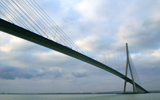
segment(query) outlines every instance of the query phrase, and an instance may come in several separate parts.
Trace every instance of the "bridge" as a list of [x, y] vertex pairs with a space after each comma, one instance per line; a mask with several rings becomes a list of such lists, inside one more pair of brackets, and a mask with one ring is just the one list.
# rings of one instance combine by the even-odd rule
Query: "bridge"
[[[8, 19], [9, 20], [4, 20], [2, 17], [0, 20], [0, 31], [2, 31], [4, 32], [18, 37], [32, 42], [40, 45], [57, 51], [62, 53], [80, 60], [85, 62], [102, 69], [115, 75], [125, 80], [124, 87], [124, 94], [126, 89], [126, 84], [127, 82], [131, 84], [133, 84], [133, 91], [134, 93], [138, 93], [142, 92], [144, 93], [148, 93], [148, 91], [144, 89], [144, 88], [134, 81], [133, 75], [131, 75], [132, 77], [132, 79], [131, 79], [127, 77], [127, 73], [128, 65], [131, 73], [132, 74], [131, 66], [129, 60], [128, 45], [126, 44], [127, 57], [126, 70], [126, 74], [124, 75], [109, 66], [98, 61], [92, 58], [87, 56], [81, 52], [80, 52], [69, 46], [67, 46], [64, 44], [59, 43], [50, 38], [48, 33], [44, 31], [43, 32], [42, 28], [36, 24], [37, 26], [33, 29], [37, 31], [32, 31], [31, 29], [24, 27], [26, 25], [23, 23], [26, 21], [22, 22], [20, 21], [14, 17], [15, 14], [9, 10], [8, 9], [6, 6], [7, 4], [7, 2], [1, 2], [1, 6], [5, 12], [0, 11], [5, 15], [5, 13], [11, 14], [15, 21], [18, 20], [16, 21], [22, 24], [18, 25], [8, 18], [6, 17], [8, 16], [4, 17]], [[30, 16], [31, 12], [27, 10], [26, 6], [21, 6], [19, 2], [19, 4], [13, 1], [12, 1], [15, 5], [16, 6], [11, 5], [12, 9], [14, 9], [13, 7], [17, 6], [16, 10], [17, 9], [21, 10], [22, 13], [29, 18], [29, 20], [34, 22], [33, 17], [36, 17], [36, 12], [34, 16], [33, 12], [32, 13], [32, 17], [31, 14]], [[59, 29], [58, 31], [63, 33], [63, 31]], [[37, 30], [42, 30], [42, 31], [40, 32]], [[50, 32], [52, 33], [53, 31], [51, 30]], [[23, 28], [21, 25], [24, 25]], [[44, 35], [41, 34], [43, 33]], [[28, 13], [26, 12], [28, 11]], [[41, 23], [43, 23], [42, 21]]]

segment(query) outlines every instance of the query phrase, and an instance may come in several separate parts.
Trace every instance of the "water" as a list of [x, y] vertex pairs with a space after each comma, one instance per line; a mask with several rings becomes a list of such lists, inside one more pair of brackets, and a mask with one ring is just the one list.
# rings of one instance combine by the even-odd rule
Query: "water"
[[82, 95], [0, 95], [0, 100], [160, 100], [160, 93], [150, 93], [146, 94], [125, 94], [127, 95], [123, 94], [98, 94]]

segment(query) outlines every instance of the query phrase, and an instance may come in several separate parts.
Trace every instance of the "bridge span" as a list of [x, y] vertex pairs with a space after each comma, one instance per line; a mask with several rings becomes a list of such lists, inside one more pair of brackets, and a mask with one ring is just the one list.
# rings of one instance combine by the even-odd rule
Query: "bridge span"
[[[67, 55], [75, 58], [90, 64], [100, 68], [109, 72], [121, 78], [127, 82], [131, 83], [132, 84], [133, 84], [132, 80], [126, 76], [119, 72], [104, 64], [91, 58], [68, 47], [51, 40], [28, 30], [14, 24], [6, 21], [2, 19], [0, 19], [0, 31], [6, 32], [7, 33], [21, 38], [32, 42], [43, 46], [57, 51]], [[136, 83], [135, 82], [135, 86], [143, 92], [148, 93], [148, 91], [143, 88], [143, 87]]]

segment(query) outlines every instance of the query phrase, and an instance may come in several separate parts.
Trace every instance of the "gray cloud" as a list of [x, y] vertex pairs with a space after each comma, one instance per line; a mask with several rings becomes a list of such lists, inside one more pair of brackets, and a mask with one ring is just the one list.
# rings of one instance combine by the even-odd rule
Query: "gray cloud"
[[[65, 32], [74, 42], [79, 41], [83, 44], [81, 48], [87, 47], [91, 50], [86, 52], [92, 57], [101, 57], [98, 55], [105, 55], [106, 59], [105, 63], [123, 73], [125, 72], [125, 63], [126, 59], [124, 55], [120, 58], [120, 61], [115, 63], [115, 60], [119, 59], [118, 56], [117, 50], [122, 50], [125, 54], [125, 43], [128, 42], [129, 44], [130, 53], [134, 56], [133, 60], [139, 75], [144, 85], [147, 89], [151, 89], [147, 82], [149, 82], [151, 86], [160, 86], [153, 82], [159, 79], [159, 56], [156, 57], [151, 54], [160, 48], [159, 40], [160, 34], [160, 28], [159, 30], [160, 23], [159, 18], [153, 18], [151, 17], [154, 12], [152, 13], [148, 13], [148, 9], [152, 9], [150, 11], [154, 11], [156, 10], [148, 6], [146, 8], [145, 4], [151, 4], [144, 2], [138, 2], [138, 6], [136, 1], [132, 1], [131, 3], [127, 1], [123, 2], [115, 2], [103, 0], [97, 1], [68, 1], [63, 0], [59, 1], [55, 1], [49, 0], [42, 2], [38, 0], [36, 1], [49, 13], [51, 17]], [[84, 64], [83, 62], [67, 56], [65, 56], [52, 50], [37, 45], [33, 43], [27, 42], [3, 33], [0, 38], [0, 78], [3, 80], [4, 84], [8, 83], [8, 80], [16, 84], [11, 84], [5, 85], [3, 90], [11, 91], [13, 87], [19, 87], [17, 81], [25, 84], [26, 85], [28, 84], [33, 86], [27, 92], [37, 91], [48, 92], [55, 92], [59, 91], [63, 92], [68, 91], [66, 92], [85, 91], [112, 91], [117, 89], [122, 90], [123, 80], [119, 79], [118, 77], [113, 75], [94, 66], [88, 64]], [[78, 11], [77, 8], [79, 4], [82, 4]], [[22, 88], [21, 90], [26, 92], [26, 88]], [[42, 82], [34, 82], [35, 79]], [[27, 79], [28, 83], [22, 82]], [[119, 69], [116, 65], [121, 66]], [[9, 85], [11, 89], [7, 89]], [[158, 89], [155, 87], [153, 87], [153, 89]], [[145, 55], [149, 53], [149, 56]], [[156, 5], [153, 3], [154, 7]], [[147, 15], [151, 15], [150, 17]]]
[[89, 76], [84, 72], [73, 72], [72, 75], [78, 78], [87, 77]]
[[62, 77], [63, 74], [61, 74], [63, 73], [58, 70], [56, 70], [52, 72], [52, 75], [56, 78]]
[[114, 45], [120, 48], [121, 43], [122, 44], [129, 43], [129, 49], [133, 51], [135, 52], [133, 53], [153, 53], [154, 51], [159, 49], [160, 47], [159, 41], [160, 33], [159, 24], [160, 26], [160, 19], [158, 18], [153, 18], [152, 16], [147, 19], [146, 19], [142, 22], [137, 22], [137, 20], [133, 19], [132, 21], [130, 20], [124, 22], [124, 23], [119, 29], [118, 34], [117, 32], [116, 36], [118, 40], [114, 42]]
[[13, 80], [16, 78], [23, 79], [28, 79], [41, 77], [41, 78], [46, 75], [50, 75], [50, 77], [52, 77], [57, 78], [62, 77], [62, 72], [58, 70], [47, 70], [39, 69], [42, 71], [38, 71], [38, 69], [33, 69], [21, 68], [13, 67], [3, 65], [1, 65], [5, 67], [0, 67], [0, 78], [4, 79]]
[[22, 78], [29, 79], [33, 77], [34, 75], [31, 73], [25, 70], [13, 67], [0, 67], [0, 78], [4, 79], [8, 79], [13, 80], [16, 78]]

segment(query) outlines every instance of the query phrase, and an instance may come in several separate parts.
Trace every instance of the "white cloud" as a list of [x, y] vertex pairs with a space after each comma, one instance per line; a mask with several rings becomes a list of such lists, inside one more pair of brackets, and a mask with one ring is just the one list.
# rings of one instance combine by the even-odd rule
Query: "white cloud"
[[[103, 4], [105, 3], [106, 6], [107, 4], [108, 3], [102, 0], [83, 0], [77, 4], [75, 8], [79, 13], [79, 14], [83, 16], [83, 18], [87, 19], [85, 20], [98, 21], [103, 20], [107, 18], [108, 17], [107, 14], [103, 14], [105, 13], [103, 12], [107, 9], [104, 9], [100, 6], [105, 6]], [[110, 14], [109, 13], [109, 12], [105, 12], [106, 13]]]
[[153, 53], [151, 54], [154, 56], [160, 58], [160, 49], [157, 50]]
[[[75, 41], [75, 44], [85, 51], [92, 57], [103, 58], [106, 56], [106, 60], [107, 65], [111, 65], [115, 68], [116, 65], [114, 60], [120, 58], [114, 58], [118, 56], [117, 50], [125, 50], [124, 44], [129, 42], [129, 47], [133, 60], [137, 66], [141, 78], [144, 82], [157, 80], [160, 78], [150, 78], [153, 76], [159, 75], [159, 61], [160, 55], [159, 51], [160, 47], [159, 42], [159, 2], [143, 1], [123, 1], [119, 2], [112, 0], [67, 0], [50, 0], [42, 1], [36, 0], [42, 6], [45, 11], [50, 14], [53, 20], [60, 25], [67, 35], [70, 35], [72, 40]], [[27, 73], [25, 75], [21, 73], [23, 75], [27, 78], [27, 74], [33, 76], [32, 78], [26, 79], [20, 77], [20, 74], [14, 74], [15, 80], [10, 80], [0, 79], [3, 87], [0, 91], [9, 91], [14, 90], [20, 92], [35, 92], [39, 91], [46, 92], [65, 92], [65, 91], [69, 92], [82, 91], [81, 88], [84, 91], [110, 91], [118, 89], [122, 91], [123, 80], [100, 69], [95, 67], [88, 64], [84, 64], [83, 62], [46, 48], [35, 44], [1, 32], [0, 35], [0, 66], [7, 67], [7, 68], [14, 67], [16, 71], [22, 71]], [[121, 56], [120, 61], [125, 61], [125, 56]], [[26, 87], [22, 87], [22, 83], [27, 86], [28, 90], [25, 91]], [[150, 89], [146, 83], [143, 83], [146, 87]], [[149, 72], [154, 69], [155, 73]], [[25, 70], [30, 70], [30, 72], [26, 72]], [[36, 71], [34, 75], [33, 74], [32, 71]], [[40, 76], [38, 77], [33, 77], [35, 75]], [[121, 86], [120, 87], [119, 82], [121, 82]], [[122, 69], [121, 72], [125, 72]], [[149, 79], [145, 78], [149, 76]], [[21, 88], [17, 90], [19, 86]], [[120, 66], [125, 66], [125, 64]]]
[[76, 45], [78, 45], [81, 49], [82, 47], [82, 51], [83, 50], [91, 52], [94, 50], [94, 42], [95, 44], [98, 38], [95, 36], [90, 36], [88, 37], [87, 37], [82, 40], [80, 40], [76, 41]]

